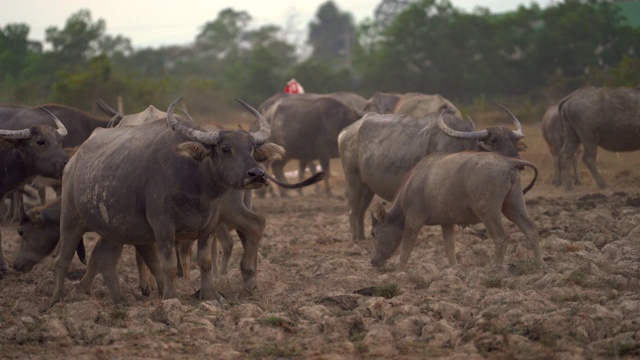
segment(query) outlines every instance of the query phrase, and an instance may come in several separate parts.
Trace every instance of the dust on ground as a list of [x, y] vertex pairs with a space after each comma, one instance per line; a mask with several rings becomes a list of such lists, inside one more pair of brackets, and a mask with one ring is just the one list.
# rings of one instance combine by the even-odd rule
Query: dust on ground
[[[161, 301], [156, 292], [144, 298], [138, 289], [133, 249], [127, 246], [119, 263], [119, 275], [127, 303], [114, 306], [100, 275], [95, 281], [90, 295], [71, 293], [85, 265], [74, 259], [65, 286], [65, 302], [49, 309], [47, 304], [53, 289], [53, 261], [52, 257], [27, 274], [10, 273], [0, 280], [0, 357], [7, 358], [173, 358], [326, 358], [523, 358], [532, 359], [633, 358], [640, 356], [640, 188], [633, 170], [606, 175], [611, 187], [599, 191], [590, 182], [569, 193], [549, 185], [549, 176], [544, 177], [526, 197], [528, 209], [540, 229], [544, 261], [555, 271], [546, 274], [533, 266], [531, 251], [522, 233], [505, 219], [505, 223], [513, 241], [507, 253], [505, 268], [492, 266], [493, 244], [482, 224], [458, 229], [456, 243], [459, 266], [448, 268], [439, 227], [424, 227], [404, 273], [394, 271], [397, 255], [381, 270], [371, 267], [369, 243], [351, 241], [342, 176], [333, 174], [333, 197], [316, 195], [314, 187], [305, 189], [305, 196], [255, 198], [255, 210], [267, 218], [267, 226], [259, 249], [258, 291], [252, 296], [241, 296], [242, 281], [238, 263], [243, 249], [237, 240], [228, 273], [215, 279], [219, 289], [228, 299], [226, 305], [194, 299], [200, 277], [194, 257], [190, 281], [177, 279], [179, 298]], [[1, 227], [5, 255], [11, 264], [20, 245], [15, 224], [4, 222]], [[96, 236], [84, 235], [89, 249], [95, 244]]]

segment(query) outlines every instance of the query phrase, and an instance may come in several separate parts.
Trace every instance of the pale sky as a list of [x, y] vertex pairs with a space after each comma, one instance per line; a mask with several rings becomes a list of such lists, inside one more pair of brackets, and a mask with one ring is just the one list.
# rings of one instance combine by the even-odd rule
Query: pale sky
[[[106, 33], [110, 35], [122, 35], [130, 39], [134, 48], [152, 47], [156, 48], [169, 45], [184, 45], [193, 42], [204, 24], [215, 19], [219, 11], [230, 7], [237, 11], [244, 10], [252, 16], [255, 25], [274, 24], [290, 32], [292, 36], [303, 36], [308, 24], [313, 18], [319, 6], [328, 0], [183, 0], [179, 1], [119, 0], [0, 0], [0, 27], [4, 28], [8, 23], [26, 23], [31, 29], [29, 36], [31, 40], [44, 41], [46, 27], [54, 26], [61, 30], [70, 16], [81, 9], [90, 9], [93, 22], [103, 18], [106, 23]], [[477, 6], [487, 7], [493, 12], [501, 12], [515, 9], [521, 4], [529, 6], [533, 0], [450, 0], [454, 6], [470, 13]], [[376, 7], [382, 0], [333, 0], [341, 11], [351, 13], [357, 23], [368, 17], [372, 18]], [[546, 6], [551, 0], [539, 0], [539, 5]]]

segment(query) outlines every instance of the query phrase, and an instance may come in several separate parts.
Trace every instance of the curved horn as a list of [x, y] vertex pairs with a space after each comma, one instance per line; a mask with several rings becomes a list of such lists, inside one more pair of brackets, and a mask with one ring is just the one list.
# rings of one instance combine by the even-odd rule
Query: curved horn
[[173, 113], [175, 108], [176, 104], [182, 100], [182, 97], [179, 97], [171, 103], [167, 111], [167, 120], [170, 128], [181, 136], [189, 140], [198, 142], [209, 145], [214, 145], [218, 142], [219, 138], [219, 132], [205, 132], [190, 128], [179, 122], [175, 117]]
[[180, 110], [187, 118], [190, 122], [195, 123], [196, 123], [196, 122], [185, 109], [179, 108], [177, 109]]
[[256, 117], [260, 125], [260, 129], [256, 132], [251, 132], [251, 134], [254, 138], [257, 145], [264, 144], [270, 136], [270, 126], [268, 122], [262, 114], [261, 114], [255, 109], [248, 104], [243, 101], [239, 99], [235, 99], [239, 102]]
[[476, 129], [475, 123], [471, 116], [468, 113], [467, 116], [467, 120], [474, 129]]
[[467, 132], [459, 131], [449, 128], [444, 122], [444, 115], [445, 111], [441, 111], [438, 118], [438, 125], [441, 130], [446, 134], [451, 137], [455, 138], [471, 140], [478, 140], [486, 138], [489, 135], [487, 130]]
[[0, 138], [5, 139], [26, 139], [31, 137], [32, 135], [31, 129], [26, 129], [22, 130], [0, 130]]
[[516, 127], [516, 131], [513, 131], [514, 135], [519, 139], [521, 139], [525, 137], [522, 127], [520, 123], [513, 113], [507, 108], [499, 103], [499, 106], [509, 114]]
[[46, 112], [51, 115], [57, 127], [57, 133], [62, 137], [66, 136], [67, 134], [67, 130], [61, 121], [51, 112], [45, 108], [43, 107], [38, 107], [42, 110]]

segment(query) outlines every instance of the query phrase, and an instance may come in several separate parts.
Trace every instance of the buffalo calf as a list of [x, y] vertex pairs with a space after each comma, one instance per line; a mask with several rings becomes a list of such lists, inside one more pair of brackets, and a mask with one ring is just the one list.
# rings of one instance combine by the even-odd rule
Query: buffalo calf
[[536, 225], [527, 213], [520, 181], [519, 173], [522, 167], [531, 167], [535, 172], [535, 176], [531, 183], [524, 189], [525, 193], [532, 187], [537, 177], [537, 168], [533, 164], [523, 160], [509, 158], [494, 153], [464, 152], [453, 154], [433, 154], [426, 157], [416, 165], [401, 187], [388, 213], [382, 203], [372, 214], [373, 233], [375, 248], [371, 262], [374, 267], [382, 266], [403, 242], [398, 270], [405, 269], [419, 230], [425, 225], [438, 225], [442, 227], [444, 247], [450, 266], [456, 265], [454, 238], [454, 225], [465, 225], [483, 222], [495, 244], [495, 262], [498, 266], [503, 264], [508, 237], [502, 225], [501, 213], [517, 225], [527, 238], [533, 250], [535, 262], [542, 268], [546, 268], [539, 249], [539, 237]]

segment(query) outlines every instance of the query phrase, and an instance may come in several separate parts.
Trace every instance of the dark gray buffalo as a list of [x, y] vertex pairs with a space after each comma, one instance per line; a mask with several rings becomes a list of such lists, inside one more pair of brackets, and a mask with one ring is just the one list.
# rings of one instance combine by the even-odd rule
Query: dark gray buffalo
[[[209, 237], [219, 223], [218, 199], [232, 189], [255, 189], [267, 185], [267, 174], [258, 166], [257, 161], [270, 157], [273, 148], [264, 145], [270, 135], [270, 126], [260, 113], [243, 103], [256, 117], [262, 126], [255, 132], [236, 130], [205, 132], [193, 123], [185, 124], [173, 115], [178, 99], [170, 105], [165, 119], [150, 121], [140, 125], [98, 130], [82, 145], [65, 169], [63, 180], [61, 227], [61, 252], [55, 268], [55, 286], [50, 305], [62, 300], [64, 290], [64, 276], [78, 244], [86, 231], [96, 231], [103, 239], [96, 246], [106, 258], [118, 258], [124, 244], [134, 244], [156, 279], [163, 299], [176, 297], [174, 282], [177, 263], [174, 250], [177, 239], [198, 239], [198, 258], [201, 274], [200, 298], [222, 300], [213, 285]], [[245, 248], [240, 265], [246, 291], [253, 291], [257, 285], [257, 250], [265, 224], [264, 218], [256, 215], [249, 232], [238, 231]], [[106, 282], [112, 294], [119, 289], [118, 284]]]
[[[564, 128], [559, 114], [557, 105], [550, 106], [543, 116], [541, 124], [542, 132], [543, 137], [548, 146], [554, 165], [553, 184], [557, 186], [561, 185], [562, 181], [562, 170], [559, 157], [560, 151], [564, 143], [565, 136], [564, 132]], [[573, 171], [575, 184], [578, 185], [580, 182], [577, 169], [577, 160], [578, 154], [575, 154], [572, 158], [572, 169]]]
[[[89, 137], [95, 128], [103, 127], [107, 127], [108, 119], [98, 117], [73, 107], [59, 104], [45, 104], [38, 107], [33, 107], [4, 104], [0, 106], [0, 128], [15, 130], [28, 128], [37, 125], [43, 125], [56, 126], [50, 116], [39, 109], [40, 107], [48, 110], [60, 119], [67, 130], [67, 135], [63, 140], [61, 145], [65, 148], [77, 147]], [[19, 193], [15, 193], [12, 199], [12, 211], [8, 211], [7, 217], [12, 216], [16, 221], [18, 217], [18, 211], [22, 206], [22, 197]], [[41, 198], [43, 204], [45, 202], [44, 198]], [[40, 194], [45, 192], [41, 189]]]
[[427, 155], [438, 152], [451, 153], [465, 151], [488, 151], [497, 152], [509, 157], [519, 157], [518, 153], [526, 147], [523, 140], [524, 136], [521, 125], [515, 116], [505, 108], [515, 124], [517, 131], [502, 127], [493, 127], [478, 131], [474, 130], [470, 124], [448, 113], [441, 116], [436, 112], [419, 118], [403, 115], [369, 113], [355, 123], [345, 128], [340, 134], [338, 139], [340, 154], [346, 182], [346, 189], [350, 210], [349, 216], [353, 240], [364, 239], [364, 216], [373, 196], [377, 195], [386, 200], [391, 201], [408, 173], [414, 165]]
[[609, 88], [585, 87], [572, 92], [559, 103], [559, 112], [564, 126], [565, 140], [559, 156], [562, 169], [563, 182], [568, 190], [573, 188], [572, 174], [569, 169], [573, 156], [581, 143], [584, 149], [583, 162], [589, 170], [600, 188], [606, 187], [606, 183], [598, 171], [595, 163], [598, 147], [615, 152], [635, 151], [640, 149], [640, 91], [633, 88]]
[[359, 119], [359, 115], [351, 108], [340, 101], [330, 96], [308, 96], [303, 95], [285, 97], [277, 101], [265, 112], [265, 116], [271, 125], [272, 131], [272, 141], [284, 147], [286, 152], [283, 159], [273, 161], [271, 165], [275, 176], [281, 181], [285, 181], [284, 166], [291, 158], [300, 161], [299, 176], [303, 174], [307, 164], [317, 159], [322, 169], [327, 175], [325, 185], [325, 193], [330, 194], [329, 180], [330, 176], [330, 159], [339, 157], [337, 140], [339, 132], [345, 127]]
[[[21, 239], [20, 248], [14, 262], [14, 269], [21, 272], [28, 272], [45, 258], [53, 253], [59, 243], [60, 231], [60, 217], [61, 213], [60, 198], [57, 199], [44, 205], [37, 206], [26, 212], [21, 207], [20, 216], [20, 223], [17, 231]], [[86, 263], [84, 243], [81, 240], [76, 251], [81, 262]]]
[[64, 139], [62, 143], [62, 147], [74, 147], [78, 146], [90, 136], [94, 129], [101, 127], [107, 127], [109, 119], [97, 117], [81, 110], [71, 107], [59, 104], [46, 104], [38, 107], [29, 107], [14, 105], [0, 105], [0, 128], [5, 129], [23, 129], [38, 125], [44, 125], [55, 126], [50, 116], [43, 112], [38, 108], [45, 108], [59, 118], [67, 130], [68, 134]]
[[[55, 115], [48, 113], [52, 118], [57, 129], [44, 125], [35, 125], [19, 130], [0, 130], [0, 199], [6, 194], [22, 184], [26, 180], [36, 175], [58, 178], [62, 176], [63, 169], [68, 161], [68, 157], [62, 149], [60, 144], [67, 133], [65, 126]], [[8, 266], [1, 249], [1, 234], [0, 236], [0, 270], [6, 271]]]
[[[454, 235], [454, 225], [467, 225], [483, 222], [495, 245], [495, 265], [502, 265], [509, 238], [502, 224], [502, 214], [519, 227], [526, 237], [532, 247], [536, 264], [542, 268], [546, 268], [541, 255], [539, 243], [539, 236], [536, 225], [528, 214], [523, 195], [535, 182], [538, 174], [536, 166], [524, 160], [508, 158], [496, 153], [465, 152], [452, 154], [432, 154], [424, 158], [413, 168], [388, 211], [382, 203], [372, 214], [373, 234], [375, 246], [374, 253], [371, 261], [373, 266], [382, 266], [402, 243], [398, 270], [405, 269], [419, 231], [424, 225], [441, 225], [445, 251], [450, 266], [456, 266]], [[535, 172], [535, 177], [523, 192], [519, 174], [522, 167], [531, 167]]]

